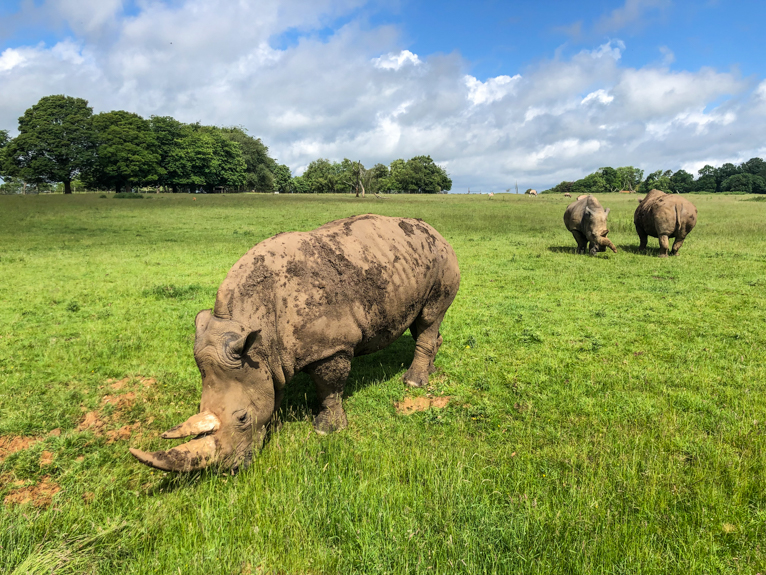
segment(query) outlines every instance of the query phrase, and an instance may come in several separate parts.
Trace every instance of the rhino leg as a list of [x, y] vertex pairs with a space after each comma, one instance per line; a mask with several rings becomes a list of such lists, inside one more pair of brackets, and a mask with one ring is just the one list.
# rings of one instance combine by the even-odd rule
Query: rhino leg
[[440, 325], [444, 316], [444, 312], [440, 313], [430, 324], [425, 316], [426, 310], [423, 311], [410, 329], [416, 343], [415, 353], [412, 364], [403, 377], [404, 382], [410, 387], [424, 387], [428, 382], [429, 374], [435, 372], [434, 359], [443, 340], [439, 332]]
[[582, 254], [586, 253], [587, 249], [587, 240], [586, 236], [577, 230], [573, 230], [572, 234], [578, 246], [576, 252], [578, 254]]
[[[439, 349], [443, 342], [443, 338], [439, 332], [436, 342], [436, 350], [433, 357], [432, 357], [428, 367], [428, 373], [431, 374], [435, 372], [436, 368], [434, 364], [434, 359]], [[417, 342], [420, 333], [418, 330], [417, 321], [410, 326], [410, 332], [414, 340]]]
[[677, 255], [684, 242], [685, 237], [677, 237], [674, 242], [670, 255], [673, 256]]
[[308, 367], [307, 371], [314, 381], [318, 397], [321, 403], [320, 413], [314, 419], [314, 427], [316, 432], [323, 435], [345, 428], [347, 424], [347, 418], [342, 406], [342, 399], [343, 389], [351, 367], [351, 353], [340, 352], [326, 359], [315, 363]]
[[648, 240], [648, 236], [640, 226], [636, 225], [636, 230], [640, 241], [638, 249], [642, 251], [646, 249]]
[[659, 235], [659, 240], [660, 250], [659, 257], [668, 257], [669, 240], [667, 235]]

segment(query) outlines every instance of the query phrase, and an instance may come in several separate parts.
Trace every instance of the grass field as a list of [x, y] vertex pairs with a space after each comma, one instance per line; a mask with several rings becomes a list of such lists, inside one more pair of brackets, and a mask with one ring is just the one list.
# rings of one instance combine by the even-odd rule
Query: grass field
[[[575, 257], [575, 242], [561, 222], [567, 200], [561, 197], [460, 196], [367, 198], [306, 196], [151, 196], [135, 202], [84, 195], [0, 198], [0, 501], [0, 573], [320, 574], [335, 573], [766, 573], [766, 204], [744, 196], [689, 196], [699, 209], [698, 223], [677, 258], [658, 259], [656, 239], [647, 254], [638, 253], [632, 216], [637, 197], [604, 196], [601, 203], [610, 209], [610, 235], [620, 252]], [[253, 244], [280, 231], [311, 229], [330, 220], [366, 212], [424, 218], [454, 246], [462, 271], [462, 287], [442, 327], [443, 343], [429, 390], [407, 390], [400, 381], [415, 348], [409, 335], [378, 354], [355, 359], [346, 393], [349, 429], [323, 438], [312, 432], [313, 387], [303, 373], [292, 381], [280, 417], [282, 422], [248, 470], [234, 476], [209, 471], [181, 476], [150, 470], [128, 455], [128, 446], [150, 449], [174, 445], [158, 435], [197, 411], [200, 383], [192, 352], [195, 313], [213, 305], [216, 289], [231, 266]], [[449, 405], [407, 415], [396, 412], [395, 402], [428, 394], [449, 397]]]

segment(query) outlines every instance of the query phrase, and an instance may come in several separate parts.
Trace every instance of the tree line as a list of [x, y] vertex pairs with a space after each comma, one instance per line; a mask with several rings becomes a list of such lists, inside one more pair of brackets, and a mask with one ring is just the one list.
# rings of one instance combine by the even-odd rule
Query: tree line
[[39, 190], [49, 190], [56, 186], [71, 194], [73, 183], [85, 189], [127, 191], [148, 187], [171, 192], [215, 191], [295, 192], [299, 193], [376, 192], [432, 193], [449, 190], [452, 183], [445, 171], [428, 156], [419, 156], [406, 161], [397, 159], [388, 166], [377, 164], [371, 169], [365, 169], [361, 163], [345, 159], [341, 162], [319, 159], [311, 163], [302, 176], [292, 177], [290, 169], [270, 156], [268, 148], [260, 139], [252, 137], [242, 127], [222, 127], [183, 123], [169, 116], [151, 116], [148, 120], [128, 111], [113, 111], [94, 114], [86, 100], [62, 95], [45, 96], [19, 119], [18, 136], [10, 138], [7, 131], [0, 129], [0, 176], [4, 180], [0, 191], [16, 193], [30, 186]]
[[698, 171], [697, 177], [682, 169], [675, 172], [671, 170], [658, 170], [649, 174], [644, 179], [644, 171], [631, 166], [616, 168], [604, 167], [577, 181], [563, 181], [556, 186], [541, 193], [570, 193], [574, 195], [604, 193], [624, 191], [647, 192], [653, 189], [658, 189], [667, 193], [707, 192], [711, 193], [730, 192], [752, 193], [761, 194], [766, 193], [766, 161], [756, 157], [737, 165], [726, 163], [719, 167], [706, 165]]

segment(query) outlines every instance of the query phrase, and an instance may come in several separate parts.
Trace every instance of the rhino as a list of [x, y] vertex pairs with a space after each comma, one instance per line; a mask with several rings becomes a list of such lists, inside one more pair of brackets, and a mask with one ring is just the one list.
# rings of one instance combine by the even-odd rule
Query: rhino
[[697, 218], [697, 209], [690, 201], [678, 195], [667, 194], [657, 189], [652, 189], [640, 202], [634, 213], [634, 224], [640, 240], [639, 249], [644, 250], [647, 245], [648, 236], [657, 237], [659, 241], [660, 249], [659, 257], [668, 257], [668, 238], [676, 238], [669, 255], [676, 255], [683, 244], [686, 237], [692, 230], [696, 224]]
[[403, 379], [408, 386], [423, 387], [434, 370], [434, 359], [442, 341], [440, 325], [459, 288], [460, 273], [455, 253], [447, 241], [423, 220], [365, 215], [334, 221], [309, 232], [282, 233], [260, 242], [235, 263], [218, 289], [213, 310], [200, 310], [195, 319], [194, 357], [203, 382], [199, 412], [161, 436], [167, 438], [196, 437], [170, 450], [147, 453], [131, 447], [130, 451], [140, 462], [165, 471], [193, 471], [212, 465], [234, 470], [246, 467], [263, 442], [271, 418], [280, 405], [286, 387], [297, 372], [306, 371], [313, 380], [321, 407], [312, 424], [320, 435], [347, 427], [347, 418], [342, 406], [343, 389], [354, 357], [379, 351], [398, 339], [408, 327], [415, 341], [414, 358]]
[[586, 254], [586, 245], [590, 242], [589, 251], [591, 255], [604, 251], [608, 246], [615, 254], [618, 250], [607, 237], [608, 232], [607, 219], [610, 209], [604, 209], [595, 197], [591, 195], [585, 195], [567, 207], [564, 216], [564, 222], [566, 227], [572, 234], [577, 243], [577, 254]]

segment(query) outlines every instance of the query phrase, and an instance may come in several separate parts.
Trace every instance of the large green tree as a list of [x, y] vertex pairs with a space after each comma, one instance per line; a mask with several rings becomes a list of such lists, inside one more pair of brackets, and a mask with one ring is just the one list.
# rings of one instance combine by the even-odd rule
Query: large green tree
[[94, 149], [94, 137], [92, 125], [92, 109], [86, 100], [62, 95], [53, 95], [41, 98], [39, 102], [28, 109], [19, 120], [19, 135], [10, 142], [4, 152], [4, 175], [15, 176], [29, 182], [40, 183], [64, 183], [64, 194], [71, 194], [71, 181], [92, 166], [95, 160]]
[[149, 122], [137, 114], [124, 111], [113, 111], [99, 114], [93, 117], [93, 124], [97, 146], [97, 161], [92, 170], [88, 171], [84, 179], [90, 187], [103, 188], [114, 188], [117, 192], [137, 186], [158, 183], [164, 170], [160, 167], [161, 157], [158, 142]]
[[211, 192], [218, 187], [238, 189], [246, 183], [245, 172], [246, 164], [238, 144], [226, 138], [219, 131], [206, 129], [196, 129], [181, 139], [177, 140], [168, 158], [166, 168], [173, 191], [183, 188], [190, 191], [203, 188]]
[[670, 178], [670, 188], [673, 193], [687, 193], [693, 190], [694, 184], [693, 175], [682, 169], [675, 172]]
[[269, 154], [269, 149], [260, 138], [255, 138], [249, 135], [243, 127], [228, 127], [222, 128], [206, 127], [202, 129], [217, 131], [225, 138], [238, 144], [245, 163], [245, 181], [243, 185], [246, 189], [261, 192], [271, 192], [278, 188], [276, 178], [277, 162]]

